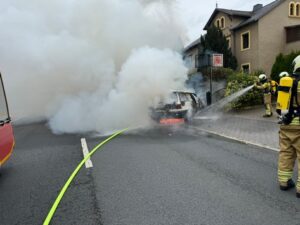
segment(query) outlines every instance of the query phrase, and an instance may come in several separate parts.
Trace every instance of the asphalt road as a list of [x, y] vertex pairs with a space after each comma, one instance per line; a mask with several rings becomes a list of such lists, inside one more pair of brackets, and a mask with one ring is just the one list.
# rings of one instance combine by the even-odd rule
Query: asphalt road
[[[173, 129], [158, 128], [122, 135], [103, 147], [102, 151], [96, 153], [92, 159], [94, 167], [90, 169], [84, 168], [71, 186], [57, 211], [52, 224], [79, 224], [128, 225], [187, 224], [191, 225], [238, 224], [246, 225], [251, 224], [289, 225], [300, 224], [300, 200], [296, 198], [293, 190], [287, 193], [279, 191], [276, 181], [277, 153], [269, 150], [257, 148], [207, 135], [190, 128]], [[80, 141], [81, 136], [73, 135], [53, 135], [42, 123], [15, 128], [15, 132], [17, 144], [12, 158], [1, 171], [0, 184], [0, 224], [41, 224], [61, 188], [70, 174], [82, 159], [82, 153]], [[90, 149], [104, 138], [98, 137], [86, 137]]]

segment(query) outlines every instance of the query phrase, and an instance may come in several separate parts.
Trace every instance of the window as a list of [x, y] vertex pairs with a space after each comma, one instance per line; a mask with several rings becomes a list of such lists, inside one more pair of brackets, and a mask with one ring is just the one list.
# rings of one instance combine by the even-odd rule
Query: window
[[193, 67], [193, 56], [192, 55], [188, 55], [187, 58], [186, 56], [184, 62], [185, 60], [185, 66], [190, 69], [194, 68]]
[[289, 16], [295, 16], [295, 3], [293, 2], [292, 1], [289, 5]]
[[216, 20], [216, 27], [220, 28], [220, 20], [218, 20], [220, 19]]
[[215, 22], [215, 26], [221, 29], [224, 29], [225, 27], [225, 17], [221, 17], [221, 18], [216, 20]]
[[3, 85], [2, 80], [0, 75], [0, 121], [7, 120], [9, 118], [7, 106], [6, 101]]
[[231, 47], [231, 38], [230, 37], [226, 38], [226, 39], [228, 46], [229, 50]]
[[250, 49], [250, 31], [248, 31], [246, 32], [241, 34], [241, 48], [242, 52], [244, 50]]
[[179, 93], [179, 95], [180, 101], [184, 101], [185, 102], [189, 101], [189, 98], [187, 94], [183, 93]]
[[220, 22], [221, 26], [220, 24], [222, 30], [223, 29], [225, 28], [225, 18], [223, 17], [221, 17]]
[[195, 55], [195, 68], [198, 68], [199, 66], [199, 55], [197, 55], [199, 54]]
[[295, 41], [300, 41], [300, 26], [298, 25], [299, 26], [287, 27], [286, 28], [286, 43], [297, 42]]
[[198, 55], [198, 68], [202, 68], [204, 67], [211, 66], [211, 59], [210, 55], [202, 53], [203, 54]]
[[297, 3], [296, 6], [296, 10], [295, 14], [298, 18], [300, 15], [300, 3]]
[[242, 64], [241, 67], [243, 73], [248, 74], [250, 73], [250, 63], [245, 63], [247, 64]]

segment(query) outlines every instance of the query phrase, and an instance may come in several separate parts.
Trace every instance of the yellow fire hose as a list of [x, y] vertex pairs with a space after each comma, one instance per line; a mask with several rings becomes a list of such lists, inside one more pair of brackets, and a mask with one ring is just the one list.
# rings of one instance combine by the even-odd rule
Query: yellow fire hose
[[96, 146], [80, 163], [73, 172], [63, 187], [50, 210], [43, 224], [44, 225], [48, 225], [51, 221], [55, 213], [57, 208], [61, 201], [64, 195], [71, 183], [78, 173], [87, 160], [101, 147], [119, 135], [123, 133], [129, 129], [125, 129], [115, 133], [105, 140]]

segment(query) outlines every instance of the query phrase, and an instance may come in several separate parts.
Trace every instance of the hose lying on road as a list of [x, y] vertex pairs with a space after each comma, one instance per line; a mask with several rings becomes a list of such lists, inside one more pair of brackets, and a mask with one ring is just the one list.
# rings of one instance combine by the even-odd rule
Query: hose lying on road
[[96, 146], [80, 163], [71, 175], [63, 187], [55, 201], [44, 222], [43, 225], [48, 225], [53, 217], [55, 213], [57, 208], [61, 201], [64, 195], [71, 183], [78, 173], [87, 160], [101, 147], [119, 135], [123, 133], [129, 129], [125, 129], [115, 133], [105, 140]]

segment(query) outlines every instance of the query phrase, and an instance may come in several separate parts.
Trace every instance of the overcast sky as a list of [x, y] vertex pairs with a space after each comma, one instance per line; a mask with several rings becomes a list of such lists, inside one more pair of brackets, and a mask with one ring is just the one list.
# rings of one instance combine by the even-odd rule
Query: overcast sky
[[[187, 35], [188, 39], [185, 44], [186, 46], [190, 42], [194, 41], [195, 39], [199, 37], [202, 32], [203, 34], [203, 28], [216, 7], [216, 0], [178, 0], [179, 4], [178, 5], [178, 12], [180, 13], [183, 23], [187, 30]], [[221, 8], [231, 9], [238, 10], [252, 10], [253, 5], [261, 3], [261, 4], [265, 5], [273, 1], [271, 0], [249, 0], [245, 1], [237, 0], [218, 0], [218, 7]]]

